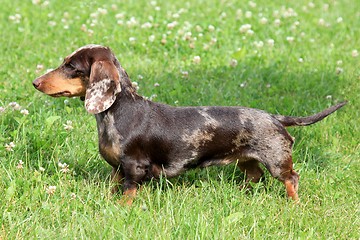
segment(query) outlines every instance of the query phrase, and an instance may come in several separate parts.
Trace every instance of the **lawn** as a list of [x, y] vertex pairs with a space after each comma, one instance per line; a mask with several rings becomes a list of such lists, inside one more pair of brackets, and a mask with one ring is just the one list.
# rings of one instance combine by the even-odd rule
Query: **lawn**
[[[196, 0], [192, 1], [117, 1], [113, 0], [83, 1], [4, 0], [1, 4], [0, 25], [0, 215], [0, 240], [5, 239], [360, 239], [360, 143], [360, 6], [356, 0], [330, 1], [235, 1]], [[79, 47], [92, 43], [110, 46], [133, 81], [138, 83], [140, 94], [156, 101], [176, 106], [216, 105], [253, 107], [276, 113], [299, 116], [312, 114], [347, 99], [348, 105], [317, 124], [307, 127], [289, 128], [289, 132], [296, 138], [293, 155], [296, 170], [301, 175], [299, 188], [300, 204], [287, 199], [283, 185], [268, 174], [265, 183], [256, 184], [251, 192], [240, 191], [239, 186], [244, 180], [243, 174], [233, 165], [192, 170], [176, 178], [155, 180], [145, 184], [131, 207], [119, 205], [121, 197], [110, 195], [109, 165], [98, 154], [96, 123], [94, 117], [87, 113], [79, 99], [52, 98], [35, 90], [32, 85], [33, 80], [50, 69], [58, 66], [64, 57]]]

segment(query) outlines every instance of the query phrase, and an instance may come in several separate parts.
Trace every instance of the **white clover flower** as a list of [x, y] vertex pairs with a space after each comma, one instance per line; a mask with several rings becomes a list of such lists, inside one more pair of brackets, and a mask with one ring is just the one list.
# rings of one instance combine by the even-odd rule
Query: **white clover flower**
[[332, 95], [328, 95], [327, 94], [326, 99], [332, 99]]
[[251, 29], [250, 29], [245, 33], [249, 36], [250, 36], [254, 35], [254, 31]]
[[232, 67], [236, 67], [238, 65], [238, 61], [235, 59], [231, 59], [230, 62], [229, 66], [230, 65]]
[[359, 54], [358, 50], [354, 49], [356, 50], [352, 50], [352, 57], [354, 57], [354, 58], [359, 56]]
[[88, 36], [92, 37], [91, 36], [93, 35], [94, 31], [92, 29], [88, 29], [87, 32]]
[[139, 90], [139, 86], [137, 82], [133, 81], [135, 82], [132, 82], [132, 87], [136, 89], [137, 90]]
[[318, 24], [321, 26], [325, 26], [326, 24], [325, 20], [321, 18], [318, 20]]
[[323, 5], [323, 10], [326, 11], [328, 11], [330, 5], [326, 3]]
[[246, 33], [250, 30], [252, 26], [249, 24], [245, 24], [241, 26], [240, 25], [239, 31], [242, 33]]
[[250, 11], [246, 11], [245, 14], [246, 19], [247, 18], [251, 18], [252, 16], [252, 12]]
[[294, 42], [294, 37], [290, 36], [289, 36], [285, 38], [287, 39], [286, 40], [291, 43]]
[[46, 193], [50, 195], [53, 195], [54, 194], [56, 190], [56, 186], [48, 186], [46, 189]]
[[339, 75], [339, 74], [343, 73], [343, 68], [337, 67], [336, 68], [336, 74]]
[[5, 108], [4, 107], [0, 107], [0, 113], [4, 112], [5, 110]]
[[22, 160], [19, 160], [19, 161], [16, 168], [19, 169], [23, 169], [23, 164], [24, 164]]
[[192, 35], [192, 33], [190, 32], [186, 32], [183, 37], [184, 40], [190, 40]]
[[45, 67], [41, 64], [37, 64], [36, 69], [36, 71], [37, 73], [43, 70], [44, 68]]
[[181, 74], [183, 78], [187, 78], [189, 75], [188, 71], [181, 71]]
[[304, 59], [303, 58], [299, 58], [298, 61], [298, 62], [303, 63], [304, 61]]
[[134, 37], [129, 37], [129, 41], [132, 43], [134, 43], [136, 40], [136, 38]]
[[21, 106], [16, 102], [11, 102], [10, 101], [9, 106], [13, 108], [13, 110], [20, 110], [21, 108]]
[[154, 42], [155, 38], [155, 35], [150, 35], [148, 39], [150, 42]]
[[200, 56], [194, 56], [193, 59], [194, 64], [198, 64], [202, 61], [201, 60]]
[[220, 16], [220, 19], [222, 19], [226, 18], [227, 14], [224, 12], [222, 12]]
[[5, 149], [8, 151], [13, 151], [13, 149], [16, 145], [15, 146], [14, 142], [10, 142], [9, 144], [5, 144]]
[[70, 196], [71, 201], [72, 200], [76, 199], [76, 197], [77, 197], [75, 193], [71, 193]]
[[338, 60], [336, 63], [336, 65], [342, 65], [343, 63], [343, 61], [342, 60]]
[[39, 167], [39, 171], [42, 172], [46, 171], [45, 170], [45, 168], [41, 167]]
[[255, 8], [257, 5], [255, 2], [251, 1], [248, 2], [250, 3], [248, 3], [250, 7]]
[[243, 13], [242, 9], [237, 9], [236, 14], [236, 19], [238, 20], [242, 18], [243, 14]]
[[285, 10], [283, 14], [283, 16], [284, 18], [295, 17], [297, 16], [297, 13], [293, 10], [295, 9], [289, 8]]
[[210, 45], [214, 45], [217, 41], [217, 39], [215, 38], [211, 38], [210, 43]]
[[149, 98], [150, 102], [151, 101], [157, 97], [157, 94], [152, 94]]
[[72, 124], [73, 124], [71, 120], [67, 120], [65, 125], [64, 123], [63, 125], [65, 130], [68, 131], [72, 130], [73, 128]]
[[87, 32], [87, 26], [84, 24], [82, 24], [80, 28], [81, 31], [86, 32]]
[[172, 13], [172, 18], [175, 18], [176, 19], [180, 17], [180, 14], [178, 13], [174, 13], [173, 15]]
[[196, 24], [195, 29], [196, 31], [201, 33], [202, 31], [203, 33], [203, 30], [201, 26], [197, 25]]
[[103, 8], [98, 8], [97, 10], [100, 14], [104, 15], [108, 13], [107, 9]]
[[68, 164], [59, 162], [58, 165], [60, 169], [61, 174], [62, 173], [66, 173], [70, 171], [69, 169], [69, 165]]
[[203, 45], [203, 49], [207, 51], [207, 49], [208, 51], [210, 47], [209, 44], [204, 43]]
[[23, 109], [19, 112], [24, 115], [28, 115], [29, 113], [30, 112], [26, 109]]
[[268, 46], [273, 47], [275, 43], [276, 42], [272, 39], [268, 39], [267, 42]]
[[52, 27], [56, 26], [57, 23], [54, 21], [49, 21], [48, 24], [51, 28]]
[[153, 25], [149, 22], [147, 22], [143, 24], [142, 23], [141, 28], [146, 29], [153, 27], [151, 26]]
[[124, 13], [117, 13], [115, 16], [116, 19], [123, 19], [125, 15]]
[[159, 87], [160, 85], [160, 84], [156, 82], [154, 85], [154, 87]]
[[343, 18], [342, 17], [338, 17], [336, 21], [338, 23], [339, 23], [343, 22]]
[[264, 17], [262, 17], [259, 22], [264, 25], [268, 23], [268, 19]]
[[281, 20], [279, 19], [275, 19], [274, 22], [275, 26], [280, 26], [281, 24]]
[[255, 41], [254, 44], [257, 48], [262, 48], [264, 44], [262, 41]]
[[138, 23], [138, 22], [135, 17], [131, 17], [126, 23], [128, 27], [132, 27], [137, 25]]
[[213, 25], [209, 25], [208, 28], [209, 31], [211, 32], [215, 31], [215, 27]]
[[167, 28], [170, 29], [174, 29], [178, 24], [178, 22], [177, 21], [173, 21], [173, 22], [167, 24]]
[[9, 16], [9, 20], [13, 21], [15, 23], [20, 23], [21, 19], [22, 18], [20, 14], [14, 14], [16, 15], [11, 15]]

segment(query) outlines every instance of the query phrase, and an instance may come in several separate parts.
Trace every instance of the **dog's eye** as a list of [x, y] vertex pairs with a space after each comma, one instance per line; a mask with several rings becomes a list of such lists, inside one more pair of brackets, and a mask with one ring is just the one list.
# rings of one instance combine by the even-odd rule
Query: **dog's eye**
[[69, 63], [66, 63], [65, 66], [70, 69], [72, 70], [76, 70], [76, 67], [74, 65], [74, 63], [73, 65], [70, 61]]

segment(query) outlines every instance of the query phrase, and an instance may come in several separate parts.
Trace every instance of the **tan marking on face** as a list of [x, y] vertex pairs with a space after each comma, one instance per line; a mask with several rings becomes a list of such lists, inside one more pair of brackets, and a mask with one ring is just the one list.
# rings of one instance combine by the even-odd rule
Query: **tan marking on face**
[[81, 96], [85, 96], [86, 88], [84, 82], [80, 78], [66, 79], [63, 75], [58, 72], [61, 71], [57, 69], [41, 76], [34, 81], [39, 84], [38, 90], [44, 93], [54, 97], [67, 96], [65, 97]]

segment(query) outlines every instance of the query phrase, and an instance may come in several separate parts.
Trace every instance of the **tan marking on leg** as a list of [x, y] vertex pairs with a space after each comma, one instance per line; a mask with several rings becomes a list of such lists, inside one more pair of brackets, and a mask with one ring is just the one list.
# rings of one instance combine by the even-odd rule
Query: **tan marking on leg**
[[298, 195], [295, 189], [295, 187], [291, 181], [292, 180], [285, 180], [284, 184], [285, 184], [286, 189], [288, 197], [294, 199], [292, 200], [297, 201], [299, 200]]
[[122, 199], [120, 200], [120, 204], [124, 206], [131, 206], [133, 202], [133, 200], [136, 196], [137, 188], [135, 187], [136, 188], [129, 189], [124, 191]]

